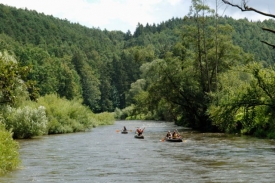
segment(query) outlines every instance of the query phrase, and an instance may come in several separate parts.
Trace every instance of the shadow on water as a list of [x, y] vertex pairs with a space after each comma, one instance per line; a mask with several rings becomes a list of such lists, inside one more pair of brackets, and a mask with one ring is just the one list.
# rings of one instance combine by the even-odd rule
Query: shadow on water
[[[275, 167], [273, 163], [275, 160], [275, 142], [272, 140], [266, 140], [237, 136], [231, 136], [220, 133], [199, 133], [183, 128], [175, 126], [171, 123], [152, 121], [117, 121], [114, 125], [97, 127], [88, 132], [71, 134], [45, 136], [37, 139], [19, 141], [21, 147], [20, 152], [21, 158], [23, 162], [23, 167], [0, 178], [1, 183], [54, 182], [147, 182], [258, 182], [272, 182], [275, 178]], [[161, 141], [168, 130], [172, 131], [176, 128], [183, 137], [183, 142], [174, 143]], [[145, 128], [144, 135], [145, 139], [138, 139], [134, 138], [136, 127]], [[131, 131], [127, 134], [121, 134], [119, 131], [125, 126]]]

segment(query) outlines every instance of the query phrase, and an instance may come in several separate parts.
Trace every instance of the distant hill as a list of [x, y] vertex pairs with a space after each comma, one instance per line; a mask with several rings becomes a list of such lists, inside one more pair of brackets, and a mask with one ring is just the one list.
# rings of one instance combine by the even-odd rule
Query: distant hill
[[[123, 108], [130, 104], [126, 100], [128, 90], [133, 82], [140, 78], [140, 73], [139, 68], [143, 63], [152, 61], [157, 58], [162, 58], [165, 53], [170, 50], [172, 46], [181, 41], [183, 26], [187, 25], [187, 17], [181, 18], [173, 18], [160, 24], [146, 25], [138, 24], [134, 33], [124, 33], [120, 31], [112, 31], [102, 30], [95, 28], [90, 28], [64, 20], [25, 9], [18, 9], [0, 4], [0, 50], [7, 50], [15, 54], [21, 65], [31, 65], [33, 69], [28, 78], [36, 81], [36, 86], [39, 90], [40, 95], [52, 93], [56, 93], [62, 97], [71, 99], [77, 96], [83, 98], [85, 104], [91, 108], [94, 112], [112, 111], [116, 108]], [[244, 51], [255, 55], [256, 60], [269, 64], [274, 64], [275, 53], [272, 49], [260, 42], [262, 40], [274, 42], [274, 35], [261, 31], [262, 27], [275, 28], [274, 20], [268, 20], [261, 22], [251, 22], [246, 19], [236, 20], [229, 17], [220, 17], [218, 21], [221, 24], [230, 24], [234, 29], [233, 38], [233, 42], [243, 48]], [[212, 21], [214, 25], [214, 18]]]

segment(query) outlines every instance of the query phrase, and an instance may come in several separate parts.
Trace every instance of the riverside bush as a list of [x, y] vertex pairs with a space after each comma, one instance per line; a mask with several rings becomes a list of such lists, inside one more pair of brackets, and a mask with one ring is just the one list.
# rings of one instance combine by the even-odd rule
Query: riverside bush
[[92, 112], [88, 107], [82, 105], [81, 100], [68, 100], [63, 98], [59, 98], [57, 95], [51, 94], [46, 96], [38, 98], [38, 104], [45, 106], [47, 115], [49, 121], [48, 126], [48, 134], [54, 134], [67, 133], [83, 131], [99, 125], [107, 124], [111, 124], [114, 120], [113, 115], [104, 113], [97, 115]]
[[46, 116], [45, 107], [41, 106], [34, 108], [27, 106], [17, 108], [9, 107], [11, 106], [6, 106], [3, 115], [3, 121], [5, 125], [7, 130], [12, 130], [13, 134], [13, 138], [29, 138], [42, 135], [46, 133], [46, 129], [48, 121]]
[[0, 175], [7, 173], [7, 172], [15, 169], [19, 166], [21, 162], [19, 158], [19, 154], [18, 152], [19, 146], [18, 142], [14, 141], [12, 137], [12, 132], [6, 130], [4, 125], [0, 122]]
[[114, 115], [114, 113], [103, 112], [103, 113], [96, 114], [95, 116], [97, 123], [98, 121], [97, 125], [109, 125], [113, 124], [115, 120]]
[[116, 108], [114, 113], [115, 119], [122, 120], [159, 120], [155, 118], [154, 117], [151, 112], [141, 113], [136, 113], [136, 106], [132, 104], [132, 105], [125, 108], [121, 110], [121, 109]]
[[131, 118], [131, 117], [133, 113], [134, 105], [130, 105], [132, 106], [129, 106], [121, 110], [121, 109], [116, 108], [114, 114], [115, 118], [118, 119], [124, 120], [127, 119]]

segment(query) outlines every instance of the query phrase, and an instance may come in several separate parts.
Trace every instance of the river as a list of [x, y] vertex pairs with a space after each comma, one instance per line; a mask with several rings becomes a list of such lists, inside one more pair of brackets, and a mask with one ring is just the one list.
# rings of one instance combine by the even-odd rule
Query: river
[[[117, 121], [114, 125], [97, 127], [88, 132], [57, 135], [50, 135], [28, 140], [19, 140], [20, 148], [20, 157], [22, 160], [22, 167], [17, 170], [0, 177], [0, 183], [28, 183], [32, 182], [51, 183], [82, 183], [145, 182], [159, 183], [176, 182], [193, 182], [197, 183], [216, 182], [275, 182], [275, 141], [259, 139], [241, 136], [230, 136], [218, 133], [197, 133], [193, 131], [175, 126], [171, 123], [151, 121]], [[165, 136], [167, 131], [177, 129], [183, 137], [183, 142], [162, 142], [161, 139]], [[137, 127], [145, 127], [144, 135], [145, 139], [138, 139], [134, 138], [134, 132]], [[126, 134], [122, 134], [116, 131], [123, 128], [124, 125], [133, 132]]]

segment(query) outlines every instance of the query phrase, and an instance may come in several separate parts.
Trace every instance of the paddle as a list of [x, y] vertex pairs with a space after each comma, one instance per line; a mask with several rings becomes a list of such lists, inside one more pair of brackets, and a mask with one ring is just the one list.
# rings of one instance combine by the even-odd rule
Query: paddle
[[[117, 133], [121, 131], [122, 131], [124, 130], [119, 130], [117, 129], [116, 131]], [[126, 130], [131, 132], [133, 131], [131, 130]]]

